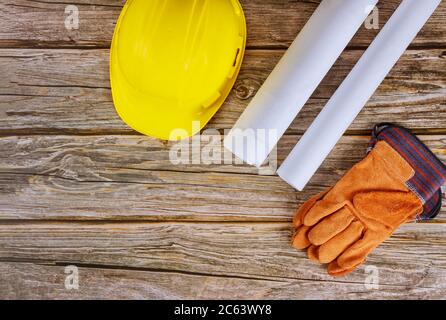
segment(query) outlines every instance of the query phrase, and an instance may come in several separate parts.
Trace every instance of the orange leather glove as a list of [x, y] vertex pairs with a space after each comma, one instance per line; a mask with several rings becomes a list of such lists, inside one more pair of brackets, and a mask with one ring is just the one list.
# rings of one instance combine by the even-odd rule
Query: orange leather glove
[[446, 179], [446, 168], [419, 140], [403, 128], [389, 125], [384, 125], [380, 132], [375, 134], [374, 147], [367, 157], [353, 167], [333, 188], [310, 199], [298, 211], [293, 222], [296, 230], [293, 240], [293, 247], [300, 249], [308, 248], [307, 252], [310, 259], [328, 264], [328, 273], [334, 276], [346, 275], [364, 262], [367, 256], [402, 224], [415, 219], [426, 212], [425, 204], [433, 198], [441, 200], [438, 196], [438, 191]]

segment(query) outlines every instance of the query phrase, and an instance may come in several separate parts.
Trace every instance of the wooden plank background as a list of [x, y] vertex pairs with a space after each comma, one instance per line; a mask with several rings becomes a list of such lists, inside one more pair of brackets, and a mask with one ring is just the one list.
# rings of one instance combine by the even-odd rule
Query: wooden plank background
[[[137, 134], [120, 121], [113, 108], [108, 73], [109, 47], [115, 22], [122, 7], [122, 0], [77, 0], [80, 13], [80, 30], [66, 31], [64, 24], [66, 4], [58, 1], [0, 0], [0, 299], [41, 298], [59, 299], [104, 298], [171, 299], [175, 298], [278, 299], [303, 298], [421, 299], [446, 297], [446, 206], [435, 222], [406, 225], [371, 255], [366, 265], [347, 277], [335, 279], [327, 276], [323, 268], [308, 261], [303, 253], [290, 248], [291, 219], [296, 208], [311, 196], [334, 184], [351, 166], [363, 157], [372, 126], [379, 121], [395, 122], [414, 130], [441, 159], [446, 161], [446, 2], [442, 4], [303, 192], [298, 193], [273, 174], [259, 175], [257, 170], [245, 165], [173, 165], [169, 160], [170, 144]], [[240, 76], [229, 98], [208, 127], [223, 132], [231, 127], [312, 13], [320, 1], [243, 0], [249, 31], [248, 48]], [[362, 28], [294, 122], [278, 147], [278, 162], [282, 161], [355, 63], [378, 31]], [[64, 267], [75, 264], [80, 270], [80, 290], [66, 291]], [[380, 277], [379, 290], [370, 290], [365, 287], [368, 266], [377, 266]], [[379, 3], [381, 27], [398, 4], [398, 0], [386, 0]]]

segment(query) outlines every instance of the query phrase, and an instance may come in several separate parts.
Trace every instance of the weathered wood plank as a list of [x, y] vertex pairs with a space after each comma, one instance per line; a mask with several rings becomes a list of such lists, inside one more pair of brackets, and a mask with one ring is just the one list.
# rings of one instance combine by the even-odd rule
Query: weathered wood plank
[[[0, 4], [0, 47], [109, 47], [116, 21], [122, 6], [123, 0], [80, 0], [75, 3], [79, 10], [79, 16], [80, 22], [78, 30], [66, 30], [64, 22], [67, 16], [65, 9], [69, 3], [62, 3], [55, 0], [43, 1], [23, 0], [3, 0]], [[320, 1], [248, 0], [242, 0], [248, 25], [248, 46], [253, 47], [287, 47], [306, 23]], [[437, 11], [414, 42], [414, 46], [437, 46], [446, 44], [446, 35], [444, 22], [446, 15], [446, 4], [442, 3]], [[388, 0], [379, 2], [380, 16], [380, 27], [385, 23], [398, 4], [399, 0]], [[379, 30], [369, 30], [363, 27], [351, 43], [352, 46], [366, 46], [376, 35]]]
[[[352, 136], [343, 138], [312, 180], [304, 192], [298, 193], [275, 175], [259, 175], [257, 169], [249, 166], [235, 164], [192, 164], [176, 165], [169, 160], [169, 153], [173, 145], [166, 145], [156, 140], [141, 136], [22, 136], [0, 138], [0, 219], [126, 219], [157, 220], [258, 220], [289, 221], [300, 204], [311, 196], [334, 184], [352, 166], [364, 156], [369, 137]], [[446, 160], [446, 136], [420, 136], [442, 160]], [[278, 149], [278, 161], [282, 161], [297, 140], [297, 136], [285, 136]], [[195, 160], [203, 149], [193, 150]]]
[[[2, 74], [0, 81], [0, 133], [4, 135], [57, 132], [80, 134], [93, 133], [134, 133], [118, 117], [114, 109], [110, 91], [108, 66], [109, 50], [2, 50], [0, 52], [0, 67]], [[446, 65], [445, 52], [441, 50], [416, 50], [407, 52], [385, 81], [372, 99], [350, 128], [350, 133], [368, 131], [376, 123], [382, 121], [392, 121], [420, 131], [443, 131], [446, 126]], [[207, 128], [230, 129], [282, 55], [284, 51], [248, 51], [239, 79], [233, 91], [225, 104], [210, 123]], [[361, 54], [360, 50], [345, 52], [292, 125], [289, 132], [300, 134], [307, 128], [354, 64]]]
[[66, 290], [64, 285], [66, 275], [64, 266], [46, 266], [42, 265], [0, 262], [0, 299], [135, 299], [214, 299], [235, 300], [246, 299], [250, 300], [277, 299], [283, 300], [292, 299], [391, 299], [445, 299], [445, 292], [436, 288], [411, 288], [407, 286], [381, 286], [379, 290], [368, 290], [363, 283], [335, 283], [329, 282], [288, 280], [274, 281], [225, 277], [218, 277], [172, 273], [126, 270], [103, 269], [80, 267], [79, 272], [81, 284], [78, 290]]
[[[396, 234], [373, 253], [366, 264], [347, 277], [333, 278], [327, 275], [324, 268], [309, 261], [304, 253], [289, 247], [291, 232], [289, 223], [236, 223], [200, 224], [188, 223], [98, 224], [55, 223], [51, 224], [12, 224], [0, 225], [0, 269], [0, 297], [37, 297], [41, 295], [59, 298], [66, 295], [85, 297], [95, 294], [106, 297], [128, 297], [189, 298], [383, 298], [446, 298], [446, 284], [442, 280], [446, 275], [446, 224], [412, 224], [403, 226]], [[80, 290], [77, 294], [67, 291], [63, 287], [65, 275], [61, 266], [77, 264], [80, 268]], [[379, 290], [367, 290], [364, 284], [369, 274], [364, 270], [373, 266], [379, 273]], [[24, 262], [52, 265], [57, 267], [35, 266]], [[144, 278], [137, 286], [131, 285]]]

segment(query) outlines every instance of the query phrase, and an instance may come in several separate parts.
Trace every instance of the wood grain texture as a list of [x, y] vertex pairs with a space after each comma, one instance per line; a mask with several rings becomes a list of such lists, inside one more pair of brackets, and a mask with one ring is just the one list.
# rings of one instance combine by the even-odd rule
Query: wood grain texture
[[400, 286], [384, 285], [377, 290], [367, 289], [363, 283], [357, 283], [302, 280], [285, 279], [278, 281], [195, 275], [172, 272], [158, 272], [80, 267], [79, 272], [81, 284], [78, 290], [66, 290], [64, 286], [66, 274], [64, 266], [55, 266], [15, 263], [0, 263], [0, 294], [3, 299], [219, 299], [230, 300], [247, 299], [251, 300], [276, 299], [284, 300], [295, 299], [384, 299], [388, 300], [399, 299], [444, 299], [444, 289], [411, 287], [407, 285]]
[[[64, 24], [66, 3], [55, 0], [0, 0], [0, 299], [384, 299], [445, 299], [446, 292], [446, 204], [435, 222], [405, 225], [371, 255], [366, 265], [344, 278], [330, 278], [322, 267], [311, 263], [303, 252], [290, 248], [291, 219], [297, 207], [311, 196], [334, 184], [355, 163], [364, 156], [370, 129], [378, 122], [395, 122], [415, 130], [440, 159], [446, 162], [446, 6], [444, 1], [314, 177], [304, 192], [298, 193], [271, 172], [260, 175], [256, 169], [239, 163], [173, 165], [168, 157], [173, 145], [139, 135], [124, 124], [114, 111], [109, 82], [109, 48], [115, 23], [123, 4], [122, 0], [77, 0], [74, 4], [80, 9], [80, 29], [67, 31]], [[248, 48], [240, 75], [229, 98], [207, 128], [223, 131], [231, 128], [321, 0], [242, 0], [248, 24]], [[278, 162], [282, 161], [351, 69], [378, 31], [361, 28], [292, 125], [278, 147]], [[80, 271], [80, 289], [72, 291], [65, 290], [66, 265], [77, 265]], [[384, 24], [401, 0], [386, 0], [379, 3], [380, 25]], [[366, 287], [367, 267], [378, 267], [380, 288], [374, 291]], [[200, 151], [190, 150], [195, 160]]]
[[[245, 220], [290, 221], [296, 208], [311, 196], [322, 191], [337, 182], [344, 173], [364, 156], [369, 137], [344, 137], [304, 191], [300, 193], [296, 192], [276, 175], [259, 175], [258, 170], [250, 166], [233, 164], [197, 165], [174, 165], [168, 158], [173, 144], [166, 145], [156, 140], [140, 136], [21, 136], [0, 138], [0, 195], [1, 219], [96, 219], [181, 220], [225, 220], [236, 221]], [[440, 135], [420, 136], [444, 162], [446, 158], [446, 137]], [[282, 160], [299, 138], [294, 136], [287, 136], [282, 140], [278, 150], [278, 162]], [[191, 159], [199, 159], [202, 149], [191, 149]], [[203, 148], [209, 143], [203, 140]]]
[[[289, 244], [291, 232], [289, 223], [240, 223], [196, 224], [192, 223], [80, 224], [73, 223], [35, 224], [0, 224], [0, 298], [24, 297], [29, 298], [45, 297], [50, 298], [82, 297], [109, 298], [200, 298], [260, 299], [321, 298], [333, 299], [350, 298], [441, 298], [446, 295], [446, 284], [442, 280], [446, 275], [445, 244], [446, 224], [411, 224], [403, 227], [370, 256], [367, 264], [348, 276], [341, 278], [332, 278], [326, 274], [324, 268], [309, 261], [304, 252], [292, 249]], [[80, 292], [71, 292], [64, 289], [64, 268], [67, 264], [80, 266]], [[377, 267], [379, 274], [379, 290], [368, 290], [364, 284], [368, 275], [365, 268]]]
[[[120, 133], [133, 134], [134, 132], [121, 121], [115, 112], [110, 92], [109, 75], [109, 50], [0, 50], [0, 65], [3, 75], [0, 79], [0, 134], [5, 135], [39, 133], [107, 134]], [[446, 134], [446, 111], [446, 62], [444, 50], [411, 50], [406, 53], [350, 128], [349, 133], [367, 133], [378, 121], [396, 122], [421, 132], [436, 130]], [[253, 97], [282, 55], [284, 51], [248, 51], [239, 77], [233, 91], [214, 119], [209, 124], [206, 128], [230, 129]], [[301, 134], [313, 120], [361, 55], [361, 49], [345, 52], [291, 126], [288, 133], [293, 134]]]
[[[78, 8], [80, 22], [78, 30], [67, 30], [64, 23], [67, 16], [65, 9], [70, 3], [64, 3], [57, 0], [38, 1], [32, 0], [1, 0], [0, 7], [1, 16], [0, 23], [0, 47], [46, 47], [110, 47], [114, 26], [122, 7], [123, 0], [79, 0], [74, 3]], [[310, 1], [302, 0], [293, 1], [271, 0], [242, 0], [248, 27], [248, 46], [260, 48], [271, 47], [288, 47], [308, 20], [321, 0]], [[422, 31], [412, 46], [434, 46], [444, 44], [446, 40], [446, 27], [444, 23], [446, 15], [446, 4], [443, 2]], [[351, 43], [351, 47], [367, 46], [376, 35], [379, 30], [369, 30], [363, 27]], [[380, 22], [381, 28], [398, 5], [399, 0], [388, 0], [379, 2]]]

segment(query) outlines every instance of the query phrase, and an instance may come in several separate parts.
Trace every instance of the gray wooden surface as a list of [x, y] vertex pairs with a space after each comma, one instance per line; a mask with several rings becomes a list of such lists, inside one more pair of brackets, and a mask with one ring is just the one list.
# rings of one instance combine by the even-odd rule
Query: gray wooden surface
[[[371, 127], [379, 121], [391, 121], [411, 128], [446, 163], [446, 2], [440, 7], [320, 169], [304, 192], [298, 193], [275, 175], [260, 175], [254, 168], [244, 165], [173, 165], [169, 160], [170, 144], [137, 134], [120, 121], [113, 108], [108, 73], [109, 47], [115, 22], [122, 7], [121, 0], [79, 0], [75, 3], [80, 11], [80, 30], [66, 31], [64, 24], [66, 3], [56, 1], [0, 0], [0, 299], [158, 298], [309, 299], [446, 298], [446, 210], [445, 206], [435, 222], [406, 225], [372, 254], [366, 264], [347, 277], [331, 279], [322, 267], [310, 262], [302, 252], [290, 248], [291, 220], [296, 208], [311, 196], [334, 184], [352, 165], [364, 156]], [[242, 71], [231, 95], [208, 127], [222, 131], [231, 127], [320, 1], [242, 0], [249, 27], [248, 48]], [[278, 159], [280, 163], [326, 102], [378, 31], [362, 28], [293, 124], [278, 147]], [[72, 265], [79, 268], [79, 290], [66, 290], [65, 267]], [[380, 1], [380, 24], [383, 25], [399, 1]], [[379, 289], [372, 289], [365, 284], [369, 276], [366, 267], [376, 267], [379, 272]]]

